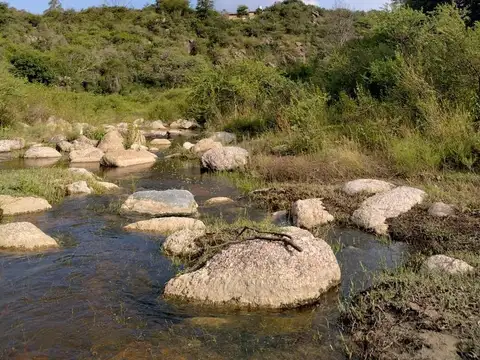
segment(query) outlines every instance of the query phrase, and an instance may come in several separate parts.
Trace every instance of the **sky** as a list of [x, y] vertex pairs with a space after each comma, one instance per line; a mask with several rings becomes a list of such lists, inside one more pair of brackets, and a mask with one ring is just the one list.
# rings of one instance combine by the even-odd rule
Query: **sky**
[[[362, 10], [374, 9], [382, 7], [388, 0], [303, 0], [307, 3], [314, 4], [326, 8], [332, 8], [336, 3], [347, 4], [349, 9]], [[116, 3], [122, 5], [127, 5], [137, 7], [141, 7], [148, 3], [153, 3], [153, 0], [66, 0], [62, 0], [63, 8], [72, 8], [79, 9], [111, 3]], [[230, 11], [235, 11], [237, 6], [241, 4], [248, 5], [251, 9], [255, 9], [262, 5], [264, 7], [272, 4], [275, 0], [216, 0], [215, 3], [218, 10], [226, 9]], [[41, 13], [47, 8], [48, 0], [6, 0], [10, 5], [18, 9], [24, 9], [36, 13]]]

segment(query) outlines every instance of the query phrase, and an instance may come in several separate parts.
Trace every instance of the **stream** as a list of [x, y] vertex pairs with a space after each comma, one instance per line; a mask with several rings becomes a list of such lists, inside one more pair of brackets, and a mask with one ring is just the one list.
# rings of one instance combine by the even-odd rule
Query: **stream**
[[[317, 306], [289, 311], [232, 311], [200, 307], [164, 301], [161, 296], [165, 283], [175, 275], [177, 267], [161, 253], [160, 246], [164, 238], [157, 235], [124, 232], [121, 227], [133, 221], [119, 215], [116, 210], [120, 195], [91, 196], [67, 198], [48, 212], [19, 216], [1, 221], [30, 221], [62, 243], [62, 250], [36, 254], [1, 252], [0, 257], [0, 359], [330, 359], [345, 359], [343, 342], [337, 325], [339, 297], [349, 295], [368, 287], [375, 272], [401, 265], [408, 248], [402, 243], [387, 243], [354, 229], [333, 229], [326, 240], [333, 246], [342, 270], [342, 283], [338, 290], [329, 292]], [[202, 216], [221, 217], [230, 222], [240, 216], [259, 221], [269, 214], [241, 200], [229, 205], [205, 209], [201, 205], [210, 197], [227, 196], [235, 199], [242, 194], [224, 178], [202, 173], [196, 163], [160, 159], [154, 166], [103, 170], [99, 168], [89, 169], [132, 192], [141, 189], [161, 190], [172, 189], [186, 189], [194, 194]], [[3, 157], [0, 168], [19, 168], [36, 165]]]

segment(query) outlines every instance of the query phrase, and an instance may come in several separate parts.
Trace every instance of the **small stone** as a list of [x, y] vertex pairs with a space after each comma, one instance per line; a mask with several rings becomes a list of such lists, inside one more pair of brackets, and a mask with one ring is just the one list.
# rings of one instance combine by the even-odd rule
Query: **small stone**
[[79, 181], [74, 183], [67, 185], [67, 194], [70, 195], [87, 195], [92, 193], [93, 191], [88, 185], [86, 181]]
[[129, 213], [133, 213], [148, 214], [154, 216], [189, 216], [197, 214], [198, 205], [195, 200], [193, 194], [185, 190], [168, 190], [164, 191], [140, 191], [133, 194], [128, 198], [122, 206], [122, 211]]
[[453, 258], [443, 255], [435, 255], [428, 258], [422, 265], [421, 271], [429, 273], [447, 273], [452, 275], [469, 273], [475, 271], [474, 267], [463, 261], [458, 259]]
[[51, 206], [46, 199], [35, 197], [16, 197], [4, 195], [0, 195], [0, 215], [7, 216], [11, 216], [20, 214], [31, 213], [48, 210], [51, 209]]
[[128, 231], [132, 231], [149, 232], [156, 233], [164, 235], [169, 235], [178, 231], [187, 229], [190, 230], [204, 230], [206, 229], [205, 225], [202, 221], [190, 218], [178, 217], [168, 217], [164, 218], [159, 218], [141, 221], [125, 226], [124, 229]]
[[185, 142], [183, 145], [183, 148], [187, 150], [188, 151], [192, 149], [195, 145], [189, 142]]
[[326, 211], [321, 199], [309, 199], [305, 200], [300, 200], [295, 202], [292, 206], [292, 211], [293, 224], [298, 227], [308, 229], [313, 229], [314, 227], [324, 225], [330, 222], [334, 221], [334, 217]]
[[209, 200], [205, 201], [204, 206], [212, 206], [230, 204], [235, 203], [233, 202], [235, 201], [227, 197], [214, 197], [216, 198], [207, 199]]
[[440, 202], [438, 202], [431, 205], [428, 211], [429, 215], [437, 217], [446, 217], [455, 215], [455, 208], [451, 205]]
[[151, 141], [151, 145], [155, 146], [164, 147], [170, 147], [171, 145], [171, 141], [167, 139], [155, 139]]
[[69, 157], [70, 161], [73, 163], [85, 163], [100, 162], [104, 155], [104, 152], [98, 148], [91, 147], [81, 150], [74, 150], [70, 152]]
[[102, 188], [107, 191], [114, 191], [119, 189], [119, 186], [113, 183], [107, 182], [96, 182], [96, 185]]
[[17, 223], [12, 223], [0, 225], [0, 248], [26, 250], [32, 250], [46, 248], [57, 248], [58, 244], [54, 239], [44, 233], [33, 224], [26, 222], [19, 222]]
[[388, 182], [383, 181], [374, 179], [358, 179], [346, 183], [342, 189], [346, 194], [350, 195], [354, 195], [360, 193], [375, 194], [388, 191], [393, 189], [396, 186]]
[[183, 257], [188, 257], [196, 255], [201, 252], [202, 248], [197, 245], [195, 241], [205, 235], [205, 230], [195, 230], [185, 229], [174, 233], [167, 238], [163, 245], [163, 249], [165, 253], [172, 256]]
[[33, 159], [52, 158], [59, 158], [63, 156], [60, 153], [54, 149], [50, 147], [45, 147], [41, 146], [43, 147], [37, 147], [29, 148], [26, 152], [24, 156], [27, 159]]

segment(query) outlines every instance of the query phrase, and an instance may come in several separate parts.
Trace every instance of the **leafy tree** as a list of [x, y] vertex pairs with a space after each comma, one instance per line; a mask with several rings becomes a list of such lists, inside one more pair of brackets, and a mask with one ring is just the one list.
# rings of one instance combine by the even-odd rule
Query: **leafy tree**
[[188, 0], [156, 0], [156, 7], [158, 11], [163, 12], [169, 13], [173, 13], [177, 12], [183, 15], [185, 13], [190, 9], [189, 2]]
[[30, 82], [35, 82], [42, 83], [46, 85], [51, 84], [55, 77], [53, 72], [50, 67], [44, 59], [44, 58], [37, 54], [33, 53], [20, 53], [12, 57], [10, 61], [13, 66], [12, 71], [16, 76], [26, 78]]
[[[468, 16], [467, 23], [472, 26], [475, 22], [480, 20], [480, 2], [477, 0], [453, 0], [453, 2], [459, 9], [465, 10]], [[435, 10], [437, 6], [447, 4], [451, 4], [452, 0], [397, 0], [397, 2], [403, 3], [412, 8], [417, 10], [421, 10], [425, 12], [431, 12]]]
[[197, 4], [196, 8], [197, 14], [201, 17], [206, 17], [211, 10], [213, 10], [214, 6], [214, 1], [212, 0], [197, 0]]
[[249, 12], [248, 6], [244, 5], [239, 5], [237, 8], [237, 16], [241, 17], [246, 16], [248, 16], [248, 12]]
[[60, 0], [49, 0], [48, 7], [49, 8], [45, 11], [47, 12], [62, 11], [63, 9]]

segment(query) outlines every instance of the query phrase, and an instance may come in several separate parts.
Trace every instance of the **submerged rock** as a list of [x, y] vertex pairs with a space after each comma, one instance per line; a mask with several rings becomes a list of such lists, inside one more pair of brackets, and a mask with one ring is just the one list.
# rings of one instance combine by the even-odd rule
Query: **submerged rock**
[[51, 209], [51, 206], [46, 199], [35, 197], [17, 197], [5, 195], [0, 195], [0, 215], [7, 216], [29, 213], [37, 212], [46, 210]]
[[112, 151], [105, 154], [101, 160], [101, 165], [109, 167], [126, 167], [130, 166], [154, 163], [158, 157], [152, 153], [147, 151], [125, 150], [120, 150], [118, 151]]
[[116, 130], [113, 130], [108, 132], [100, 142], [97, 147], [104, 152], [107, 153], [107, 152], [118, 151], [124, 150], [124, 141], [123, 137], [120, 132]]
[[182, 257], [188, 257], [196, 255], [201, 252], [202, 248], [194, 242], [205, 235], [205, 229], [201, 230], [195, 230], [185, 229], [176, 232], [169, 236], [164, 243], [162, 247], [166, 254], [173, 256]]
[[9, 152], [22, 149], [25, 147], [25, 141], [22, 139], [15, 139], [13, 140], [0, 140], [0, 153], [3, 152]]
[[443, 255], [436, 255], [428, 258], [422, 265], [421, 270], [428, 273], [446, 273], [454, 275], [459, 274], [463, 274], [468, 273], [474, 271], [474, 267], [463, 261], [458, 259], [453, 258]]
[[58, 247], [58, 243], [52, 238], [44, 233], [33, 224], [26, 222], [20, 222], [16, 223], [12, 223], [0, 225], [0, 248], [26, 250], [32, 250], [44, 248], [54, 248]]
[[354, 195], [360, 193], [375, 194], [388, 191], [394, 189], [395, 185], [381, 180], [371, 179], [358, 179], [346, 183], [342, 189], [346, 194], [350, 195]]
[[292, 206], [291, 212], [293, 220], [293, 224], [298, 227], [309, 229], [313, 229], [314, 227], [324, 225], [330, 222], [334, 221], [334, 217], [326, 211], [321, 199], [308, 199], [306, 200], [300, 200], [295, 202]]
[[292, 236], [293, 242], [303, 250], [300, 252], [279, 242], [273, 242], [262, 240], [247, 241], [232, 245], [210, 259], [204, 267], [199, 270], [178, 276], [167, 283], [164, 294], [168, 298], [176, 298], [203, 304], [253, 308], [291, 308], [317, 303], [323, 294], [340, 283], [340, 268], [333, 252], [329, 245], [325, 241], [315, 238], [310, 232], [294, 227], [282, 228], [283, 232]]
[[30, 148], [25, 152], [24, 158], [28, 159], [32, 159], [53, 158], [60, 158], [62, 155], [56, 150], [50, 147], [47, 147], [42, 146], [38, 147], [34, 147]]
[[147, 214], [155, 216], [187, 216], [196, 215], [198, 206], [193, 196], [189, 191], [183, 190], [168, 190], [164, 191], [142, 191], [134, 193], [126, 200], [121, 209], [125, 212], [130, 212], [143, 214]]
[[428, 211], [429, 215], [437, 217], [446, 217], [455, 215], [455, 210], [454, 206], [440, 202], [438, 202], [431, 205]]
[[209, 199], [203, 204], [206, 206], [212, 206], [229, 204], [235, 203], [233, 202], [235, 201], [227, 197], [215, 197], [210, 199]]
[[67, 194], [70, 195], [87, 195], [92, 193], [93, 191], [88, 185], [86, 181], [79, 181], [74, 183], [67, 185]]
[[196, 154], [202, 154], [206, 152], [211, 149], [217, 148], [221, 148], [224, 146], [219, 142], [214, 141], [211, 139], [202, 139], [193, 146], [191, 150]]
[[69, 157], [70, 161], [73, 163], [83, 163], [100, 162], [104, 155], [104, 152], [98, 148], [92, 147], [91, 147], [81, 150], [74, 150], [70, 152]]
[[419, 189], [402, 186], [386, 192], [378, 194], [365, 200], [357, 210], [353, 214], [352, 221], [359, 226], [369, 230], [372, 230], [379, 234], [387, 234], [388, 226], [385, 222], [387, 219], [396, 217], [411, 210], [414, 206], [423, 202], [426, 197], [426, 193]]
[[228, 145], [236, 142], [237, 141], [237, 137], [235, 134], [227, 132], [216, 132], [209, 138], [214, 141], [222, 143], [224, 145]]
[[213, 171], [227, 171], [239, 169], [243, 168], [247, 165], [248, 161], [249, 155], [248, 151], [242, 148], [236, 147], [222, 147], [212, 149], [203, 154], [201, 161], [204, 168], [209, 169]]
[[169, 235], [176, 232], [187, 229], [190, 230], [204, 230], [206, 229], [205, 225], [202, 221], [190, 218], [180, 217], [167, 217], [165, 218], [159, 218], [141, 221], [131, 224], [125, 226], [124, 229], [128, 231], [132, 231], [149, 232], [157, 233], [163, 235]]

